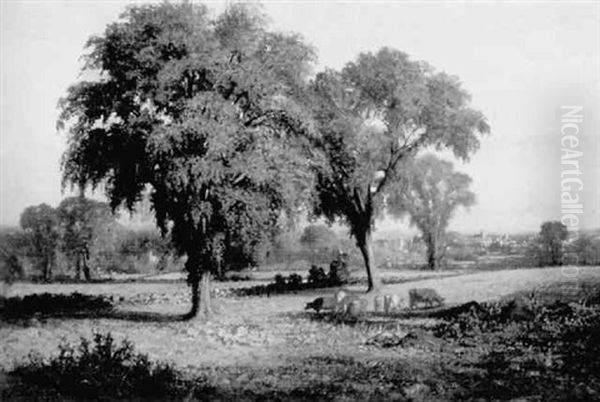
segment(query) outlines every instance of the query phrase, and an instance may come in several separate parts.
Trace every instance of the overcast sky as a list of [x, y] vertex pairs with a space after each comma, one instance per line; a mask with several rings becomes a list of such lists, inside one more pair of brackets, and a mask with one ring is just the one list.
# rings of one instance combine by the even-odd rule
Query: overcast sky
[[[461, 2], [296, 2], [265, 2], [273, 29], [300, 33], [319, 50], [319, 67], [338, 68], [364, 51], [375, 51], [385, 45], [407, 52], [413, 59], [427, 61], [437, 69], [458, 76], [473, 97], [473, 106], [484, 112], [492, 128], [491, 135], [483, 139], [481, 148], [468, 163], [456, 166], [471, 175], [478, 203], [469, 210], [460, 212], [451, 224], [451, 229], [467, 231], [515, 232], [537, 230], [543, 221], [560, 218], [560, 106], [567, 105], [584, 105], [580, 137], [585, 227], [600, 227], [600, 146], [598, 124], [600, 105], [600, 2], [555, 2], [535, 3]], [[61, 198], [59, 160], [65, 146], [64, 134], [56, 133], [57, 102], [68, 86], [77, 81], [84, 42], [90, 35], [99, 33], [123, 11], [126, 2], [1, 1], [1, 117], [0, 224], [18, 225], [19, 214], [27, 206], [44, 202], [56, 206]], [[395, 229], [398, 223], [388, 221], [380, 223], [381, 232]], [[222, 3], [213, 3], [213, 7], [222, 8]]]

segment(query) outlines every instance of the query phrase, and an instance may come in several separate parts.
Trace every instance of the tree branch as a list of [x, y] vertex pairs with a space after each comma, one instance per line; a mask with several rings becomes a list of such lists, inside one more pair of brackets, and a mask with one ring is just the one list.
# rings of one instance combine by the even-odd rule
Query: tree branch
[[388, 179], [391, 174], [395, 169], [400, 160], [411, 152], [415, 150], [426, 140], [427, 136], [427, 131], [419, 137], [410, 144], [402, 146], [395, 151], [395, 156], [393, 151], [387, 166], [385, 167], [384, 172], [384, 177], [381, 179], [376, 188], [373, 195], [379, 194], [387, 183]]

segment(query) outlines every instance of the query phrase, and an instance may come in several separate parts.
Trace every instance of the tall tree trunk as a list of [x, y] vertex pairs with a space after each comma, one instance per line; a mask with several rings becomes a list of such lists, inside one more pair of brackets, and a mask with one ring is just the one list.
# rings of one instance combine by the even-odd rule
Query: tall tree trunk
[[563, 254], [562, 251], [562, 245], [559, 241], [554, 245], [553, 256], [553, 265], [562, 265]]
[[91, 275], [90, 268], [88, 264], [89, 257], [89, 253], [87, 249], [85, 249], [81, 252], [80, 257], [81, 261], [82, 261], [84, 277], [87, 282], [91, 282]]
[[199, 284], [199, 280], [197, 279], [198, 280], [193, 280], [190, 285], [191, 287], [191, 299], [192, 305], [190, 310], [187, 315], [188, 318], [192, 318], [198, 315], [200, 303]]
[[365, 229], [362, 234], [357, 235], [357, 245], [361, 252], [367, 273], [368, 285], [368, 292], [375, 292], [379, 290], [382, 284], [379, 272], [379, 270], [374, 261], [374, 257], [372, 247], [372, 238], [370, 229]]
[[53, 263], [52, 256], [49, 252], [44, 258], [43, 265], [44, 265], [43, 270], [43, 277], [44, 281], [49, 282], [52, 280], [52, 267]]
[[89, 282], [91, 281], [91, 275], [90, 268], [87, 263], [85, 257], [83, 260], [83, 270], [84, 276], [86, 281]]
[[212, 315], [211, 290], [211, 273], [205, 270], [202, 274], [200, 294], [200, 306], [203, 316], [207, 318]]
[[47, 268], [47, 281], [50, 282], [52, 281], [52, 271], [53, 265], [51, 257], [48, 261]]
[[200, 274], [200, 268], [208, 268], [201, 263], [202, 259], [188, 254], [188, 259], [186, 262], [186, 269], [188, 272], [188, 283], [191, 288], [191, 310], [186, 314], [186, 318], [189, 319], [196, 317], [200, 311], [205, 317], [209, 317], [212, 313], [211, 298], [211, 293], [210, 272], [204, 271]]
[[48, 271], [49, 260], [47, 256], [44, 256], [42, 260], [42, 278], [44, 282], [49, 282]]
[[80, 254], [78, 253], [76, 253], [76, 279], [79, 280], [81, 279], [81, 267]]
[[427, 247], [427, 262], [429, 270], [436, 270], [438, 267], [438, 251], [437, 246], [438, 248], [437, 242], [434, 235], [429, 234], [425, 238], [426, 243]]

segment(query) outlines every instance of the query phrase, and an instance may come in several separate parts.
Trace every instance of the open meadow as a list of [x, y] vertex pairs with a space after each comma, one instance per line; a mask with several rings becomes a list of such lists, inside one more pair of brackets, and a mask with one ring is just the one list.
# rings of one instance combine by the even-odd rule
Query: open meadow
[[0, 400], [87, 401], [509, 401], [513, 402], [600, 401], [600, 234], [598, 134], [600, 8], [588, 1], [543, 5], [497, 2], [332, 1], [126, 0], [46, 1], [0, 0], [2, 51], [0, 194]]
[[[104, 316], [41, 318], [2, 322], [0, 329], [0, 363], [3, 371], [10, 371], [31, 353], [46, 358], [56, 353], [61, 342], [77, 342], [80, 337], [91, 338], [94, 333], [111, 333], [116, 340], [127, 339], [141, 352], [153, 359], [169, 362], [193, 378], [203, 378], [226, 400], [228, 395], [253, 400], [257, 396], [278, 398], [279, 392], [288, 397], [296, 395], [301, 400], [327, 384], [322, 397], [335, 399], [330, 390], [337, 384], [344, 387], [340, 394], [355, 398], [375, 398], [381, 392], [393, 399], [446, 400], [460, 394], [463, 385], [451, 378], [451, 371], [463, 366], [470, 369], [473, 361], [489, 352], [491, 345], [479, 344], [475, 347], [457, 347], [452, 342], [432, 335], [440, 320], [431, 318], [407, 318], [399, 314], [388, 316], [373, 313], [373, 295], [364, 296], [369, 300], [368, 312], [357, 321], [347, 322], [304, 310], [305, 304], [316, 297], [331, 294], [337, 289], [332, 288], [279, 295], [239, 297], [225, 294], [222, 289], [252, 285], [257, 282], [215, 282], [215, 314], [208, 320], [198, 318], [183, 322], [178, 317], [189, 309], [189, 290], [184, 282], [133, 282], [94, 284], [14, 284], [12, 295], [25, 295], [35, 293], [79, 293], [105, 296], [115, 301], [115, 310]], [[384, 286], [381, 293], [401, 295], [401, 312], [406, 306], [409, 288], [426, 287], [436, 289], [449, 306], [472, 301], [482, 302], [498, 300], [508, 295], [535, 290], [537, 295], [571, 301], [577, 300], [578, 292], [564, 293], [559, 284], [576, 285], [579, 290], [600, 285], [600, 269], [596, 267], [580, 267], [575, 281], [566, 277], [560, 268], [548, 268], [470, 273], [422, 280], [413, 272], [396, 272], [407, 282]], [[387, 348], [369, 340], [381, 334], [413, 334], [410, 342]], [[379, 376], [386, 365], [402, 372], [388, 378]], [[4, 387], [10, 383], [10, 378], [4, 378]], [[361, 292], [358, 285], [350, 289]]]

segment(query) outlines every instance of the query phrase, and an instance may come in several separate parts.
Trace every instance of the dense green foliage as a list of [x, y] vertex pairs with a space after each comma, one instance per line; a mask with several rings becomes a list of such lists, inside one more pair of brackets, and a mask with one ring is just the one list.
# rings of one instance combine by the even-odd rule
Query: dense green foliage
[[3, 282], [5, 285], [9, 285], [16, 280], [21, 279], [26, 275], [22, 264], [21, 257], [27, 253], [28, 247], [28, 240], [24, 232], [17, 229], [8, 229], [2, 228], [0, 231], [0, 282]]
[[28, 207], [22, 213], [20, 219], [20, 225], [25, 231], [30, 244], [31, 255], [36, 259], [36, 265], [39, 266], [43, 280], [48, 281], [52, 279], [52, 270], [54, 266], [56, 252], [60, 236], [58, 225], [59, 219], [55, 209], [45, 203], [40, 205]]
[[231, 294], [238, 296], [251, 296], [262, 295], [281, 294], [291, 292], [295, 292], [303, 290], [316, 289], [340, 286], [348, 282], [348, 278], [341, 279], [337, 269], [331, 269], [326, 273], [323, 268], [313, 265], [309, 270], [306, 281], [301, 274], [293, 273], [286, 276], [279, 274], [275, 275], [272, 282], [265, 285], [260, 285], [249, 287], [231, 289]]
[[427, 246], [427, 257], [428, 267], [433, 270], [439, 267], [446, 249], [445, 233], [454, 212], [459, 206], [468, 207], [475, 203], [475, 194], [468, 189], [472, 179], [467, 175], [453, 170], [453, 166], [451, 162], [441, 160], [431, 153], [417, 159], [405, 166], [404, 176], [394, 187], [386, 202], [388, 210], [393, 216], [401, 217], [407, 214], [410, 218], [410, 222], [419, 229]]
[[70, 88], [62, 104], [60, 124], [69, 126], [69, 147], [63, 159], [64, 181], [79, 186], [104, 184], [112, 206], [126, 205], [131, 208], [148, 185], [151, 189], [151, 201], [159, 228], [170, 232], [174, 246], [188, 257], [186, 266], [193, 289], [193, 314], [198, 310], [197, 289], [201, 273], [216, 270], [222, 264], [227, 246], [251, 247], [274, 233], [282, 213], [294, 214], [310, 184], [308, 160], [302, 150], [312, 132], [310, 121], [296, 99], [308, 74], [314, 52], [298, 36], [267, 32], [263, 14], [249, 5], [233, 5], [215, 19], [210, 17], [205, 6], [190, 3], [166, 4], [128, 8], [119, 22], [109, 25], [103, 34], [89, 40], [86, 70], [98, 73], [101, 79], [91, 82], [82, 82]]
[[80, 197], [72, 197], [64, 199], [57, 208], [57, 212], [60, 228], [60, 249], [67, 257], [71, 265], [75, 267], [76, 274], [76, 278], [80, 279], [82, 269], [86, 280], [90, 281], [91, 277], [90, 268], [88, 262], [90, 255], [90, 250], [94, 241], [100, 238], [99, 233], [106, 227], [116, 227], [115, 217], [111, 214], [109, 206], [105, 203], [87, 199], [82, 196]]
[[557, 266], [563, 264], [564, 254], [564, 243], [568, 236], [568, 231], [566, 226], [559, 221], [549, 221], [542, 224], [536, 243], [532, 245], [534, 254], [536, 254], [538, 264], [541, 266]]
[[[102, 276], [113, 273], [155, 273], [161, 271], [172, 271], [181, 269], [182, 264], [175, 254], [168, 235], [163, 237], [156, 228], [128, 229], [118, 223], [107, 204], [82, 197], [71, 197], [63, 200], [56, 209], [46, 205], [42, 210], [48, 219], [41, 219], [40, 214], [34, 206], [26, 208], [22, 213], [27, 217], [29, 226], [25, 229], [13, 228], [1, 228], [0, 233], [0, 270], [2, 281], [8, 283], [20, 279], [64, 280], [81, 279], [82, 272], [86, 281], [102, 279]], [[53, 277], [43, 278], [48, 266], [52, 269]]]

